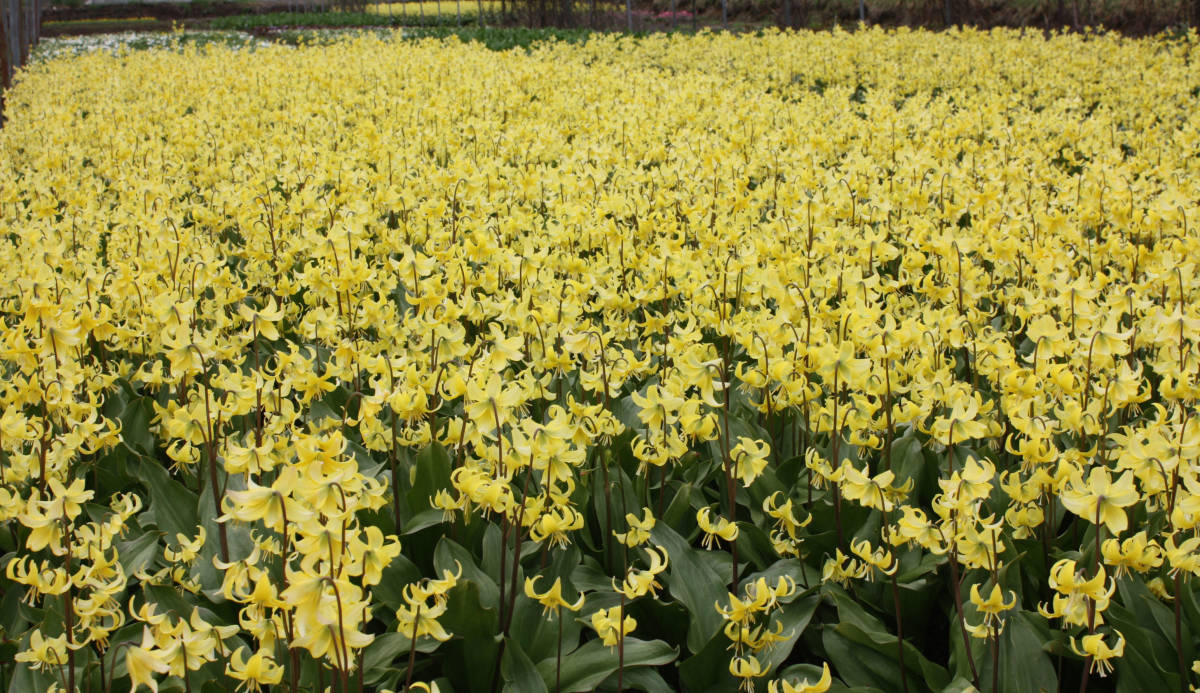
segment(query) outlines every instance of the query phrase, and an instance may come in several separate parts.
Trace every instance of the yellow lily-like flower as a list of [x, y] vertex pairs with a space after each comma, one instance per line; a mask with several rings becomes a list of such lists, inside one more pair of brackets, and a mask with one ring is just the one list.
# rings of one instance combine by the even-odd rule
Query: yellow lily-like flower
[[1200, 537], [1193, 537], [1185, 540], [1177, 545], [1175, 535], [1171, 535], [1165, 540], [1163, 549], [1167, 562], [1170, 567], [1170, 575], [1173, 577], [1181, 571], [1195, 575], [1200, 576]]
[[34, 629], [30, 635], [29, 648], [16, 654], [13, 658], [18, 662], [28, 663], [35, 670], [51, 671], [63, 666], [67, 663], [67, 646], [65, 634], [56, 637], [44, 638], [40, 629]]
[[619, 641], [634, 630], [637, 624], [636, 620], [631, 616], [627, 615], [621, 620], [622, 609], [618, 606], [607, 609], [601, 609], [593, 613], [591, 617], [591, 626], [601, 638], [605, 646], [616, 647]]
[[770, 446], [764, 442], [745, 437], [739, 437], [737, 444], [730, 451], [730, 455], [734, 462], [734, 475], [738, 477], [744, 486], [749, 487], [763, 472], [767, 466], [770, 453]]
[[649, 556], [651, 563], [648, 569], [644, 570], [633, 568], [629, 570], [622, 584], [618, 586], [614, 577], [613, 581], [613, 590], [625, 595], [627, 599], [635, 599], [661, 587], [656, 578], [662, 572], [666, 569], [669, 560], [665, 548], [648, 548], [644, 549]]
[[386, 540], [381, 530], [374, 526], [365, 527], [366, 542], [360, 540], [356, 535], [352, 536], [347, 546], [352, 560], [358, 566], [364, 585], [373, 585], [378, 584], [382, 577], [382, 572], [401, 551], [401, 546], [399, 540], [393, 536]]
[[[865, 564], [872, 566], [883, 574], [889, 576], [895, 573], [898, 568], [898, 563], [892, 553], [883, 547], [873, 550], [869, 541], [865, 539], [860, 542], [851, 542], [851, 550], [863, 560]], [[873, 572], [868, 570], [865, 576], [868, 581], [872, 580]]]
[[836, 346], [832, 344], [827, 344], [821, 348], [818, 362], [822, 364], [820, 372], [822, 378], [831, 383], [836, 379], [839, 387], [854, 385], [865, 379], [870, 369], [870, 359], [855, 358], [855, 346], [853, 340], [844, 340]]
[[579, 597], [574, 603], [568, 602], [562, 597], [562, 586], [560, 578], [556, 578], [550, 588], [539, 594], [535, 588], [539, 576], [532, 578], [526, 578], [524, 585], [525, 594], [528, 598], [537, 600], [544, 608], [544, 613], [548, 618], [552, 611], [557, 614], [562, 607], [572, 611], [577, 611], [585, 604], [585, 596], [581, 593]]
[[175, 539], [179, 546], [178, 551], [168, 547], [164, 549], [164, 557], [169, 561], [179, 563], [190, 563], [195, 560], [206, 540], [206, 530], [201, 526], [195, 539], [190, 538], [183, 534], [177, 533]]
[[1127, 471], [1114, 482], [1106, 468], [1096, 467], [1091, 470], [1086, 485], [1078, 473], [1073, 476], [1068, 486], [1061, 493], [1061, 502], [1066, 509], [1092, 523], [1103, 523], [1113, 534], [1118, 534], [1127, 528], [1127, 519], [1123, 508], [1131, 505], [1138, 501], [1139, 495], [1134, 486], [1132, 472]]
[[634, 513], [627, 513], [625, 519], [629, 530], [623, 533], [613, 532], [614, 536], [623, 544], [630, 547], [635, 547], [649, 540], [652, 530], [655, 525], [656, 520], [650, 508], [643, 508], [643, 516], [640, 520]]
[[261, 337], [269, 341], [275, 341], [279, 339], [279, 333], [275, 325], [284, 318], [284, 311], [280, 309], [273, 296], [264, 307], [256, 310], [245, 304], [239, 305], [238, 310], [240, 317]]
[[781, 679], [777, 681], [771, 681], [768, 685], [768, 693], [824, 693], [831, 687], [832, 681], [831, 673], [827, 663], [822, 663], [822, 676], [817, 681], [813, 682], [803, 679], [794, 682], [786, 679]]
[[739, 532], [736, 524], [730, 522], [723, 517], [718, 516], [715, 524], [710, 518], [711, 509], [706, 506], [697, 511], [696, 517], [699, 527], [705, 535], [702, 544], [707, 549], [711, 549], [718, 538], [727, 542], [732, 542], [736, 540]]
[[1146, 531], [1141, 531], [1122, 541], [1112, 538], [1105, 540], [1101, 547], [1101, 554], [1106, 564], [1115, 567], [1117, 578], [1131, 573], [1145, 573], [1162, 565], [1163, 561], [1162, 551], [1156, 542], [1147, 539]]
[[570, 543], [566, 533], [583, 528], [584, 522], [583, 514], [568, 505], [561, 505], [542, 512], [530, 528], [530, 538], [539, 542], [549, 540], [550, 544], [564, 549]]
[[139, 646], [131, 646], [126, 649], [125, 654], [126, 667], [132, 684], [132, 691], [136, 691], [140, 686], [144, 685], [156, 693], [158, 689], [158, 683], [154, 676], [166, 674], [170, 668], [164, 652], [155, 646], [155, 641], [148, 627], [144, 627], [142, 641]]
[[1114, 631], [1118, 638], [1116, 644], [1110, 648], [1104, 641], [1104, 635], [1099, 632], [1081, 637], [1078, 646], [1075, 638], [1071, 638], [1071, 649], [1078, 655], [1091, 658], [1091, 672], [1099, 671], [1102, 678], [1114, 670], [1111, 660], [1123, 656], [1125, 642], [1122, 634], [1118, 631]]
[[944, 417], [936, 417], [930, 429], [930, 435], [941, 443], [948, 445], [952, 443], [965, 443], [971, 440], [986, 437], [988, 430], [986, 423], [978, 419], [981, 406], [977, 397], [972, 396], [957, 401], [953, 404], [950, 414]]
[[753, 691], [754, 687], [753, 679], [764, 676], [766, 672], [757, 658], [752, 655], [745, 656], [735, 656], [730, 660], [729, 669], [730, 674], [737, 678], [742, 679], [739, 688], [743, 690]]
[[973, 584], [970, 591], [970, 600], [983, 615], [985, 624], [994, 624], [999, 621], [999, 614], [1014, 608], [1017, 602], [1016, 593], [1009, 591], [1010, 601], [1004, 601], [1004, 595], [999, 585], [994, 585], [987, 598], [982, 598], [978, 584]]
[[269, 653], [262, 650], [256, 652], [247, 659], [244, 655], [246, 647], [239, 647], [232, 654], [230, 660], [225, 669], [226, 674], [242, 683], [238, 685], [238, 690], [259, 691], [262, 685], [274, 685], [280, 683], [283, 673], [283, 668], [275, 663]]

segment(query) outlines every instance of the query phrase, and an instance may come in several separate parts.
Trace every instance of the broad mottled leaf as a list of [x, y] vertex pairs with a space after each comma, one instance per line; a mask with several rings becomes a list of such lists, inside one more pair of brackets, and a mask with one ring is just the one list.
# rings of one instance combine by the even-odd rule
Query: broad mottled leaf
[[671, 561], [664, 580], [671, 595], [687, 608], [691, 616], [686, 644], [691, 652], [699, 652], [709, 640], [722, 626], [722, 618], [717, 610], [718, 605], [729, 603], [725, 580], [708, 568], [693, 549], [675, 531], [661, 523], [657, 523], [652, 531], [652, 538], [655, 543], [667, 550]]
[[[605, 647], [600, 639], [593, 639], [563, 658], [561, 676], [561, 693], [579, 693], [593, 690], [618, 668], [618, 653], [616, 648]], [[661, 640], [645, 641], [627, 636], [624, 645], [624, 664], [628, 667], [665, 665], [675, 660], [678, 651]], [[538, 663], [537, 668], [549, 687], [555, 683], [555, 659], [549, 658]]]

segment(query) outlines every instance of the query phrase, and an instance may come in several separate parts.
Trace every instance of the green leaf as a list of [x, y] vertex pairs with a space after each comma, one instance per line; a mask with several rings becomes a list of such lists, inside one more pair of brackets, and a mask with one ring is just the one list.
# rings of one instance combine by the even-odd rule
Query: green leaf
[[[407, 655], [411, 648], [411, 641], [408, 636], [397, 632], [388, 632], [378, 635], [363, 651], [364, 683], [370, 685], [378, 683], [386, 677], [389, 672], [400, 671], [407, 667], [407, 660], [400, 659], [402, 655]], [[435, 651], [441, 643], [430, 638], [419, 638], [416, 649], [420, 653], [427, 654]]]
[[692, 483], [683, 483], [679, 488], [660, 521], [671, 527], [681, 527], [683, 522], [690, 521], [694, 516], [694, 503], [696, 508], [703, 505], [703, 497]]
[[443, 537], [439, 542], [435, 550], [434, 561], [435, 568], [439, 575], [444, 571], [448, 570], [457, 575], [460, 565], [462, 572], [462, 579], [470, 581], [475, 584], [479, 592], [479, 601], [482, 606], [489, 608], [494, 608], [498, 606], [499, 598], [499, 589], [495, 581], [479, 567], [471, 553], [463, 547], [452, 540]]
[[776, 644], [760, 655], [761, 664], [768, 675], [774, 672], [790, 655], [795, 645], [809, 624], [820, 602], [820, 596], [815, 592], [783, 606], [772, 619], [770, 630], [776, 630], [776, 622], [782, 626], [782, 631], [786, 636], [785, 640]]
[[[1023, 612], [1017, 612], [1008, 618], [1000, 638], [998, 690], [1003, 693], [1038, 693], [1042, 691], [1048, 693], [1059, 690], [1059, 684], [1053, 664], [1048, 654], [1043, 648], [1044, 638], [1029, 621], [1029, 615]], [[991, 681], [991, 658], [985, 658], [979, 663], [981, 685]]]
[[822, 666], [811, 664], [797, 664], [788, 667], [779, 673], [779, 678], [786, 680], [794, 685], [798, 685], [805, 681], [809, 685], [816, 684], [823, 676], [823, 670]]
[[978, 690], [974, 686], [969, 680], [962, 677], [955, 677], [947, 686], [942, 689], [940, 693], [977, 693]]
[[[31, 691], [46, 691], [56, 683], [55, 678], [48, 672], [35, 671], [26, 663], [17, 663], [12, 671], [8, 689], [8, 693], [27, 693]], [[22, 650], [28, 649], [28, 635], [22, 639]]]
[[[143, 513], [161, 530], [167, 533], [173, 540], [176, 534], [182, 534], [190, 538], [195, 536], [200, 522], [197, 510], [199, 501], [198, 495], [170, 476], [165, 468], [151, 460], [143, 459], [136, 464], [136, 473], [149, 493], [150, 499], [149, 508]], [[215, 541], [217, 536], [213, 534], [208, 539]]]
[[[496, 662], [499, 634], [498, 616], [496, 608], [484, 608], [480, 584], [473, 579], [460, 581], [448, 594], [445, 613], [438, 620], [456, 639], [446, 643], [447, 661], [457, 662], [459, 666], [446, 673], [454, 679], [456, 686], [461, 686], [465, 690], [491, 690], [492, 676]], [[467, 569], [464, 563], [464, 576]]]
[[[544, 613], [544, 609], [537, 601], [526, 598], [523, 593], [519, 593], [514, 610], [510, 631], [510, 641], [520, 642], [523, 652], [531, 659], [537, 661], [554, 655], [557, 649], [558, 629], [558, 615]], [[578, 642], [582, 626], [573, 613], [562, 608], [564, 652], [573, 649]], [[553, 580], [542, 578], [537, 584], [538, 589], [543, 590], [548, 589]], [[571, 601], [578, 596], [564, 590], [564, 597]]]
[[703, 649], [680, 663], [679, 668], [681, 682], [687, 691], [734, 690], [738, 683], [728, 671], [729, 655], [728, 649], [729, 641], [722, 631], [712, 636]]
[[1156, 633], [1139, 625], [1134, 614], [1119, 604], [1111, 602], [1104, 614], [1106, 621], [1122, 632], [1126, 642], [1123, 656], [1117, 662], [1118, 686], [1124, 690], [1179, 690], [1179, 681], [1173, 656], [1174, 650]]
[[[1171, 609], [1161, 603], [1141, 580], [1125, 577], [1118, 581], [1118, 589], [1122, 603], [1129, 611], [1157, 646], [1155, 653], [1160, 664], [1169, 671], [1177, 671], [1178, 667], [1176, 661], [1174, 615]], [[1181, 623], [1182, 648], [1185, 661], [1190, 663], [1192, 659], [1192, 637], [1190, 627], [1184, 619]]]
[[119, 418], [122, 425], [121, 433], [123, 442], [133, 450], [144, 455], [153, 453], [155, 446], [155, 439], [151, 432], [151, 421], [155, 415], [151, 399], [147, 397], [137, 397], [126, 405]]
[[392, 559], [388, 566], [383, 569], [380, 581], [372, 590], [372, 595], [382, 603], [393, 610], [398, 610], [406, 604], [403, 595], [403, 588], [408, 584], [420, 580], [421, 576], [419, 569], [408, 558], [401, 554]]
[[[857, 645], [869, 648], [896, 663], [899, 677], [899, 656], [898, 638], [887, 630], [883, 623], [869, 614], [845, 592], [833, 585], [826, 585], [825, 589], [835, 600], [841, 622], [835, 628], [837, 634]], [[916, 679], [933, 689], [940, 689], [949, 683], [951, 676], [946, 669], [933, 663], [920, 652], [908, 639], [903, 642], [905, 667], [909, 673], [910, 684]]]
[[[638, 416], [640, 409], [632, 399], [632, 395], [628, 395], [613, 402], [612, 411], [615, 416], [630, 430], [637, 431], [644, 429], [646, 425], [641, 422]], [[647, 388], [643, 387], [639, 394], [644, 397]]]
[[438, 491], [451, 487], [450, 475], [451, 463], [448, 453], [439, 443], [433, 442], [417, 454], [411, 478], [412, 482], [406, 498], [411, 514], [405, 521], [405, 530], [408, 531], [408, 523], [415, 517], [424, 511], [431, 509], [430, 500]]
[[667, 550], [670, 564], [665, 581], [671, 595], [687, 608], [691, 617], [689, 624], [687, 639], [688, 650], [694, 653], [700, 651], [711, 638], [722, 626], [722, 618], [717, 609], [718, 604], [727, 602], [728, 598], [724, 580], [717, 574], [708, 568], [694, 549], [672, 529], [660, 522], [652, 529], [652, 537], [655, 543]]
[[177, 618], [188, 619], [193, 605], [186, 601], [181, 590], [161, 585], [143, 584], [143, 590], [148, 600], [157, 603], [159, 613], [168, 612]]
[[541, 677], [537, 669], [516, 640], [510, 639], [507, 643], [502, 660], [501, 671], [505, 684], [504, 689], [505, 693], [542, 693], [547, 691], [547, 684]]
[[[640, 690], [649, 693], [675, 693], [675, 689], [670, 686], [656, 670], [650, 667], [626, 667], [623, 676], [623, 690]], [[601, 686], [601, 690], [616, 690], [616, 674], [612, 674]]]
[[752, 564], [757, 568], [763, 569], [770, 565], [778, 555], [766, 533], [756, 524], [743, 521], [736, 523], [739, 529], [739, 533], [736, 540], [739, 551], [739, 557]]
[[407, 519], [404, 523], [402, 535], [410, 535], [428, 528], [445, 522], [442, 510], [431, 508], [416, 513]]
[[120, 563], [126, 575], [133, 575], [138, 572], [145, 570], [153, 563], [158, 553], [159, 546], [158, 537], [148, 531], [130, 540], [117, 543], [117, 549]]
[[[9, 588], [4, 591], [3, 597], [0, 601], [0, 630], [6, 638], [22, 631], [28, 622], [23, 616], [21, 609], [21, 589]], [[7, 555], [0, 563], [6, 565], [10, 559]]]
[[[605, 647], [600, 639], [592, 639], [573, 652], [563, 657], [561, 675], [561, 693], [579, 693], [595, 689], [618, 668], [618, 652], [616, 647]], [[641, 666], [659, 666], [673, 662], [679, 652], [661, 640], [645, 641], [627, 636], [624, 646], [624, 666], [630, 668]], [[555, 658], [547, 658], [536, 665], [547, 686], [553, 686], [555, 679]]]
[[[861, 645], [850, 640], [833, 628], [825, 628], [822, 632], [822, 642], [836, 675], [852, 687], [864, 686], [877, 688], [881, 690], [894, 690], [900, 679], [900, 669], [897, 663], [891, 658], [881, 654], [871, 647]], [[910, 691], [915, 682], [910, 679]]]

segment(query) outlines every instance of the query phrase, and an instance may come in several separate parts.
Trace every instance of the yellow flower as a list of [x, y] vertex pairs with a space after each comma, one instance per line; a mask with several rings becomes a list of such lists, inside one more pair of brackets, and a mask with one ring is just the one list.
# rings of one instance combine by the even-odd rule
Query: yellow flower
[[983, 614], [985, 623], [994, 624], [999, 621], [999, 614], [1012, 609], [1017, 605], [1016, 593], [1009, 591], [1010, 601], [1005, 602], [1003, 593], [998, 585], [994, 585], [987, 598], [982, 598], [978, 583], [971, 585], [970, 600], [976, 607], [979, 612]]
[[744, 690], [753, 691], [754, 687], [752, 679], [764, 676], [766, 672], [757, 658], [751, 655], [747, 656], [736, 656], [731, 659], [729, 665], [730, 675], [743, 680], [739, 687]]
[[585, 599], [582, 593], [574, 603], [567, 602], [562, 596], [561, 578], [556, 578], [550, 588], [542, 593], [536, 592], [535, 587], [538, 577], [533, 578], [526, 578], [524, 585], [525, 595], [531, 599], [535, 599], [541, 603], [544, 608], [544, 614], [548, 616], [553, 610], [556, 614], [561, 607], [573, 611], [577, 611], [583, 606]]
[[16, 661], [29, 663], [34, 670], [46, 670], [53, 671], [67, 664], [67, 646], [65, 634], [51, 638], [44, 638], [40, 629], [34, 629], [30, 636], [29, 648], [16, 654], [14, 658]]
[[592, 627], [602, 639], [604, 645], [610, 647], [616, 647], [619, 641], [634, 630], [637, 624], [636, 620], [631, 616], [627, 615], [621, 620], [622, 608], [618, 606], [607, 609], [600, 609], [592, 614], [590, 621]]
[[1123, 656], [1125, 643], [1122, 633], [1114, 630], [1117, 636], [1117, 643], [1111, 647], [1104, 642], [1104, 635], [1100, 633], [1091, 634], [1082, 637], [1078, 644], [1076, 638], [1071, 638], [1071, 649], [1078, 655], [1091, 658], [1091, 672], [1099, 671], [1102, 677], [1113, 671], [1114, 667], [1110, 660]]
[[284, 316], [284, 312], [278, 306], [273, 296], [263, 308], [256, 310], [245, 304], [239, 305], [238, 312], [244, 321], [262, 338], [269, 341], [277, 341], [280, 337], [276, 325]]
[[584, 524], [584, 516], [572, 507], [564, 505], [555, 507], [541, 513], [530, 528], [530, 538], [540, 542], [549, 539], [550, 543], [564, 549], [569, 543], [567, 533], [582, 528]]
[[696, 517], [699, 527], [705, 535], [702, 543], [704, 547], [710, 549], [718, 537], [727, 542], [737, 541], [738, 533], [738, 528], [736, 524], [730, 522], [723, 517], [718, 516], [716, 522], [712, 522], [710, 515], [711, 511], [709, 507], [704, 507], [697, 511]]
[[357, 534], [353, 535], [347, 546], [352, 560], [358, 565], [362, 579], [363, 585], [375, 585], [380, 581], [383, 571], [393, 559], [400, 555], [401, 549], [400, 542], [394, 536], [385, 542], [385, 538], [381, 530], [374, 526], [365, 527], [366, 542], [359, 539]]
[[1146, 531], [1141, 531], [1121, 541], [1111, 538], [1104, 541], [1101, 547], [1101, 553], [1106, 564], [1116, 567], [1117, 578], [1128, 575], [1131, 571], [1135, 573], [1145, 573], [1162, 565], [1163, 560], [1161, 548], [1153, 541], [1148, 541]]
[[950, 414], [945, 417], [937, 417], [930, 428], [930, 435], [943, 444], [964, 443], [987, 435], [988, 428], [985, 423], [977, 419], [981, 406], [976, 395], [954, 402]]
[[126, 666], [134, 691], [143, 685], [158, 693], [158, 682], [153, 676], [166, 674], [170, 668], [164, 652], [156, 647], [154, 639], [148, 627], [144, 627], [142, 641], [140, 646], [131, 646], [125, 649], [125, 658]]
[[[898, 563], [890, 551], [883, 547], [873, 550], [869, 541], [864, 539], [860, 542], [851, 542], [851, 548], [854, 554], [862, 558], [865, 564], [873, 567], [885, 575], [893, 575], [898, 568]], [[872, 571], [867, 570], [865, 575], [869, 582], [873, 575]]]
[[1091, 470], [1086, 485], [1079, 474], [1073, 476], [1069, 485], [1062, 491], [1061, 500], [1064, 507], [1073, 513], [1092, 523], [1102, 523], [1114, 534], [1118, 534], [1127, 528], [1127, 519], [1123, 509], [1137, 502], [1139, 495], [1134, 487], [1132, 473], [1127, 471], [1114, 482], [1105, 468], [1096, 467]]
[[615, 578], [612, 579], [614, 591], [625, 595], [627, 599], [632, 600], [651, 592], [661, 587], [657, 580], [657, 576], [665, 570], [669, 561], [666, 550], [660, 547], [656, 549], [648, 547], [643, 549], [650, 558], [650, 566], [645, 570], [630, 567], [622, 584], [618, 586]]
[[770, 446], [764, 442], [745, 437], [739, 437], [738, 441], [730, 451], [730, 456], [734, 463], [734, 475], [740, 479], [743, 485], [749, 487], [763, 472], [767, 466], [770, 453]]
[[639, 519], [634, 513], [628, 513], [625, 518], [628, 531], [623, 533], [613, 532], [614, 536], [623, 544], [630, 547], [635, 547], [649, 540], [652, 530], [655, 525], [656, 520], [650, 508], [643, 508], [643, 518]]
[[831, 673], [827, 664], [822, 663], [822, 676], [816, 682], [809, 682], [806, 678], [795, 682], [784, 679], [770, 682], [768, 688], [768, 693], [825, 693], [830, 687], [832, 683]]
[[269, 653], [261, 650], [256, 652], [247, 659], [245, 657], [246, 648], [240, 647], [232, 653], [225, 670], [226, 674], [242, 683], [238, 686], [238, 690], [259, 691], [262, 685], [274, 685], [280, 683], [283, 673], [283, 668], [275, 664]]

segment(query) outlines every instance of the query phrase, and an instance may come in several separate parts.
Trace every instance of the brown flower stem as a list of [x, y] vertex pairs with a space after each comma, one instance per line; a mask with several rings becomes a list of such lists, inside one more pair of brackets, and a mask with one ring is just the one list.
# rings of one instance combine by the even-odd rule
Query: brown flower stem
[[404, 689], [406, 693], [410, 690], [414, 671], [419, 622], [421, 609], [421, 605], [418, 603], [415, 613], [412, 634], [410, 638], [410, 650]]
[[561, 693], [561, 669], [562, 651], [563, 629], [563, 616], [561, 608], [556, 609], [558, 617], [558, 628], [557, 641], [556, 660], [555, 689], [556, 693]]
[[952, 579], [953, 592], [965, 653], [972, 675], [972, 684], [979, 689], [979, 675], [971, 652], [970, 639], [966, 626], [957, 562], [957, 551], [952, 549], [949, 561]]

